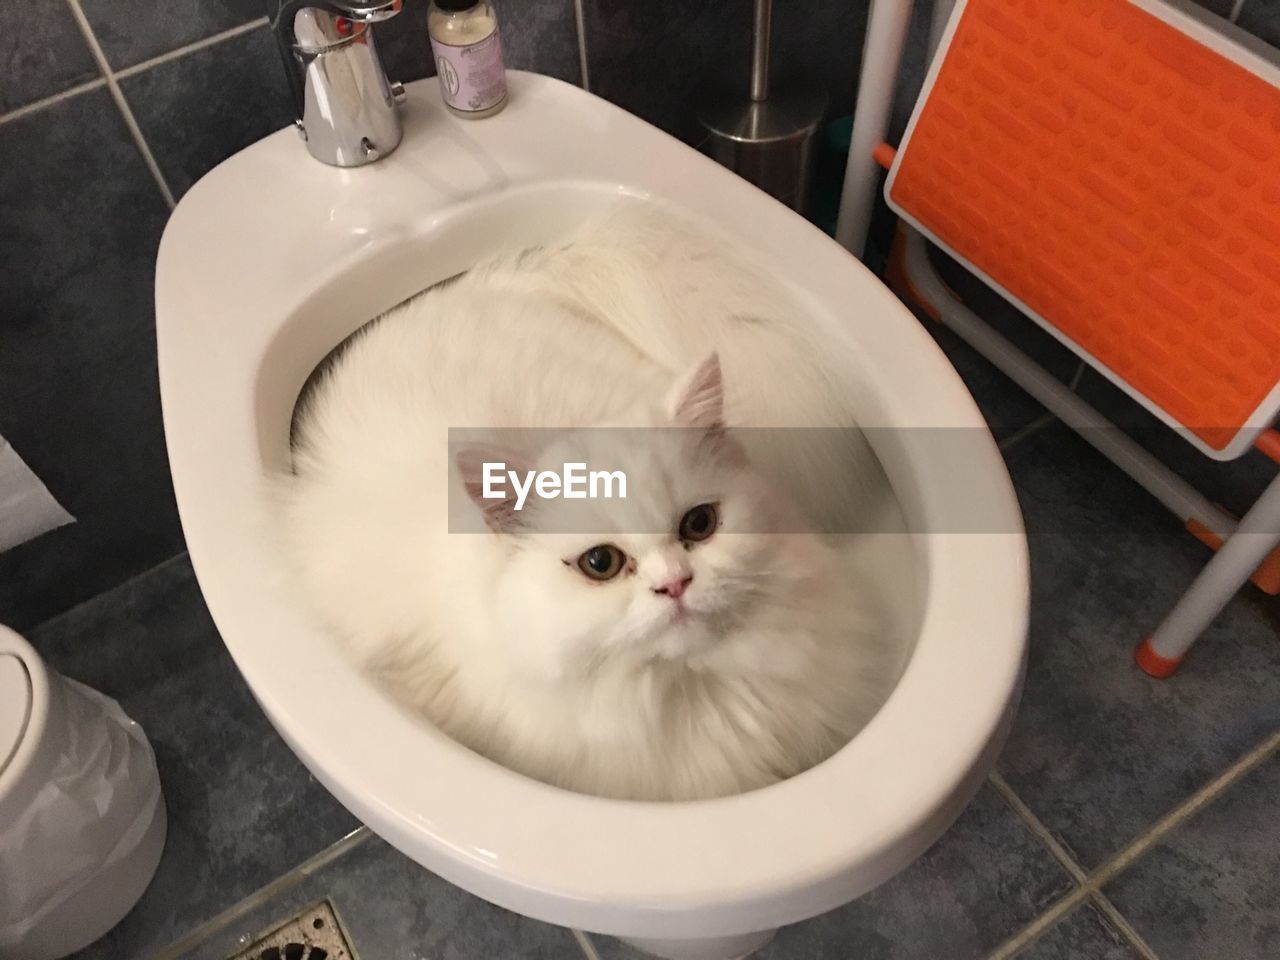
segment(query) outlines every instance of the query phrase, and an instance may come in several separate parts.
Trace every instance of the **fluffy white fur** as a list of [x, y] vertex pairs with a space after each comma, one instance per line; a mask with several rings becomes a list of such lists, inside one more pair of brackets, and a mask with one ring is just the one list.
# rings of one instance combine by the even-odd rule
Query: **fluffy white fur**
[[[897, 658], [833, 545], [802, 530], [819, 515], [845, 512], [858, 498], [829, 480], [867, 455], [861, 450], [832, 451], [827, 464], [798, 462], [774, 443], [759, 455], [720, 432], [719, 425], [850, 425], [839, 357], [832, 361], [807, 342], [790, 304], [742, 262], [720, 254], [717, 240], [668, 218], [624, 213], [555, 249], [542, 249], [480, 267], [391, 311], [357, 335], [322, 378], [299, 413], [293, 474], [280, 480], [284, 541], [307, 603], [399, 696], [456, 740], [515, 770], [574, 790], [632, 799], [692, 799], [731, 794], [791, 776], [832, 754], [862, 727], [887, 695]], [[568, 455], [628, 471], [628, 499], [576, 501], [570, 523], [565, 501], [546, 501], [492, 521], [497, 532], [449, 533], [448, 502], [479, 512], [466, 498], [468, 451], [449, 451], [448, 427], [581, 427], [598, 424], [686, 428], [645, 444], [623, 443], [618, 432], [569, 431], [546, 450], [510, 451], [513, 459], [558, 466]], [[629, 558], [626, 571], [607, 583], [590, 580], [575, 565], [583, 550], [611, 542]], [[706, 542], [682, 544], [675, 531], [683, 512], [701, 502], [719, 503], [721, 526]], [[656, 588], [692, 575], [679, 602]]]

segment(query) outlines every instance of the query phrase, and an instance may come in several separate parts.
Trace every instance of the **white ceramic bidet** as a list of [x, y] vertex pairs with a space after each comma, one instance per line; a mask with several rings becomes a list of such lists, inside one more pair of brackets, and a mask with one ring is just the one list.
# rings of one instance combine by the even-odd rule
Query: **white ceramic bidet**
[[[165, 231], [156, 271], [160, 386], [173, 480], [191, 558], [211, 613], [237, 665], [275, 726], [317, 777], [371, 828], [416, 861], [478, 896], [537, 919], [623, 937], [663, 957], [723, 960], [757, 947], [777, 927], [838, 906], [887, 880], [937, 839], [975, 793], [1004, 739], [1021, 677], [1027, 609], [1027, 564], [1020, 515], [1002, 460], [962, 382], [915, 319], [861, 264], [803, 219], [704, 157], [609, 103], [556, 80], [512, 71], [510, 106], [484, 122], [457, 122], [442, 108], [434, 80], [409, 85], [403, 143], [393, 155], [369, 167], [346, 171], [314, 163], [286, 129], [224, 162], [186, 193]], [[768, 264], [813, 320], [815, 337], [845, 338], [865, 360], [856, 404], [870, 439], [901, 510], [902, 534], [882, 536], [868, 565], [903, 632], [905, 669], [890, 699], [866, 729], [832, 759], [790, 780], [749, 794], [698, 803], [633, 803], [584, 796], [534, 782], [473, 754], [399, 708], [275, 590], [277, 561], [261, 523], [263, 476], [288, 464], [290, 416], [304, 381], [324, 355], [360, 325], [405, 298], [498, 253], [563, 236], [596, 210], [620, 202], [667, 204], [741, 238], [742, 250]], [[962, 458], [946, 436], [969, 436]]]

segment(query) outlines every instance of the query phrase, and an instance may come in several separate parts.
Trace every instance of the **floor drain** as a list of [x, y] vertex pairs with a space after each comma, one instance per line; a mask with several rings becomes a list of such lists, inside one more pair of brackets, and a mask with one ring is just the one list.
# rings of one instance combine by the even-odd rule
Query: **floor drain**
[[233, 955], [227, 960], [358, 960], [345, 935], [330, 903], [326, 900], [293, 917]]

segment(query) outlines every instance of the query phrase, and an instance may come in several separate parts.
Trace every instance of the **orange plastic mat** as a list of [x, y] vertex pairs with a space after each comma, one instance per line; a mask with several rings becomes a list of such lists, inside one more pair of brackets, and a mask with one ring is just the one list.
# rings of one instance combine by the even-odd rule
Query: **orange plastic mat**
[[968, 0], [957, 12], [953, 35], [896, 158], [887, 196], [897, 212], [976, 270], [1140, 399], [1196, 435], [1207, 451], [1242, 453], [1241, 430], [1260, 413], [1274, 418], [1280, 394], [1280, 89], [1127, 0]]

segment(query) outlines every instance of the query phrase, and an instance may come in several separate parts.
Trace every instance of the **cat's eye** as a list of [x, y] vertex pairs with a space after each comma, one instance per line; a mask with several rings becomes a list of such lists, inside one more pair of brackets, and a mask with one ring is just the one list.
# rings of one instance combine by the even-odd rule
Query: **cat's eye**
[[594, 546], [582, 553], [578, 558], [577, 565], [583, 574], [592, 580], [603, 581], [611, 580], [621, 572], [626, 562], [626, 556], [621, 549], [611, 544]]
[[706, 541], [717, 529], [719, 519], [717, 505], [713, 503], [703, 503], [688, 510], [681, 519], [678, 529], [678, 535], [681, 540], [687, 543]]

